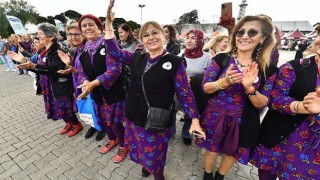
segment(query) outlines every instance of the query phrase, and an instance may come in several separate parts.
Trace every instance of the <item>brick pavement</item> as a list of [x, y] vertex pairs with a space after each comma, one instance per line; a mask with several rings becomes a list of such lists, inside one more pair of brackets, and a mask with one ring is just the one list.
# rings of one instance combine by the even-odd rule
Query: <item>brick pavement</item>
[[[17, 72], [5, 72], [5, 66], [0, 64], [0, 180], [26, 180], [30, 179], [35, 180], [39, 179], [58, 180], [85, 180], [89, 179], [96, 180], [103, 180], [107, 179], [114, 180], [136, 180], [143, 179], [141, 175], [141, 166], [134, 163], [127, 158], [122, 162], [118, 164], [113, 163], [112, 159], [116, 153], [116, 148], [110, 152], [103, 155], [99, 153], [101, 146], [105, 144], [106, 138], [97, 142], [93, 138], [87, 139], [83, 138], [89, 126], [85, 126], [83, 131], [74, 137], [68, 137], [57, 133], [65, 124], [61, 121], [52, 121], [46, 119], [42, 97], [36, 96], [33, 87], [33, 80], [30, 76], [24, 75], [17, 75]], [[167, 163], [165, 170], [165, 178], [168, 180], [201, 180], [203, 173], [203, 155], [204, 151], [194, 145], [188, 147], [183, 144], [181, 134], [182, 123], [178, 120], [177, 123], [177, 134], [170, 140], [169, 145]], [[225, 179], [234, 180], [246, 180], [250, 179], [254, 180], [258, 179], [257, 173], [257, 169], [251, 166], [246, 166], [236, 163], [227, 175]], [[294, 51], [280, 51], [280, 64], [294, 57]], [[152, 176], [144, 179], [149, 180], [153, 179]]]

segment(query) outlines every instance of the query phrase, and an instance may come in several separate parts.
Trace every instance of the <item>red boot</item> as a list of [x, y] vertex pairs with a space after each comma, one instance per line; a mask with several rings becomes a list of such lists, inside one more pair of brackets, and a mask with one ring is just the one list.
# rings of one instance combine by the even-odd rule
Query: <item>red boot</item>
[[60, 130], [60, 134], [64, 134], [71, 130], [73, 126], [72, 125], [71, 123], [66, 123], [66, 126], [62, 129]]
[[128, 148], [126, 147], [119, 147], [118, 153], [117, 154], [114, 158], [114, 163], [118, 163], [122, 161], [126, 156], [128, 152]]
[[100, 151], [101, 154], [104, 154], [108, 152], [114, 147], [118, 144], [118, 140], [116, 139], [114, 140], [108, 140], [107, 144], [105, 146], [104, 145]]
[[81, 123], [78, 124], [73, 126], [72, 130], [68, 133], [69, 138], [70, 137], [75, 135], [83, 129], [83, 127]]

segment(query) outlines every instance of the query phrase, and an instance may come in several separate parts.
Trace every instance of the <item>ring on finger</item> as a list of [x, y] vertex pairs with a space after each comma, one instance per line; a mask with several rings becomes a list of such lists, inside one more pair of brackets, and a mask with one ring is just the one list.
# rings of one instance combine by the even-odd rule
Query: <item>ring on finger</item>
[[232, 76], [229, 75], [228, 77], [231, 81], [232, 80]]

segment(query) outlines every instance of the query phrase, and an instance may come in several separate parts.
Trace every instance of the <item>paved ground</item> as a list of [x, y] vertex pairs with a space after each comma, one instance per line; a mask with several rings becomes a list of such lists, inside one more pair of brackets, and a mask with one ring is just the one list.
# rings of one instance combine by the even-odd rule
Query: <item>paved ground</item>
[[[116, 149], [104, 155], [99, 154], [100, 146], [106, 142], [106, 138], [101, 141], [97, 142], [93, 138], [85, 140], [84, 136], [88, 126], [79, 134], [71, 138], [57, 133], [65, 124], [61, 121], [53, 121], [47, 120], [44, 111], [42, 97], [36, 96], [32, 85], [33, 81], [31, 77], [26, 75], [18, 75], [12, 72], [4, 72], [5, 68], [4, 65], [0, 65], [0, 180], [45, 179], [59, 180], [70, 179], [84, 180], [88, 179], [101, 180], [107, 179], [116, 180], [126, 179], [130, 180], [143, 179], [141, 175], [141, 166], [137, 165], [129, 160], [128, 157], [122, 162], [118, 164], [113, 163], [112, 159], [116, 153]], [[177, 121], [177, 134], [170, 140], [168, 152], [167, 165], [165, 171], [165, 176], [167, 180], [195, 180], [202, 179], [203, 169], [203, 151], [195, 146], [185, 146], [181, 140], [181, 122]], [[257, 175], [257, 171], [255, 167], [236, 164], [226, 177], [231, 180], [258, 179]], [[280, 58], [282, 61], [293, 58], [295, 53], [291, 52], [282, 51]], [[154, 179], [151, 177], [144, 179]]]

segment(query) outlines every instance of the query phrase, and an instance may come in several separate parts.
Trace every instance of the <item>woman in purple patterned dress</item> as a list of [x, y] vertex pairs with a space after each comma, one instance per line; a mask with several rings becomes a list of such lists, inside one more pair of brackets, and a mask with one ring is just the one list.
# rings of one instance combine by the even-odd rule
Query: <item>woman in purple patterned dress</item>
[[[59, 56], [68, 67], [68, 68], [64, 70], [60, 70], [59, 73], [63, 74], [67, 74], [72, 73], [73, 80], [73, 84], [75, 95], [76, 97], [80, 95], [81, 93], [81, 89], [77, 88], [79, 86], [78, 75], [78, 64], [80, 63], [79, 58], [82, 52], [86, 41], [79, 28], [77, 23], [74, 23], [67, 26], [66, 29], [68, 41], [68, 53], [65, 53], [61, 51], [58, 52]], [[97, 131], [94, 127], [90, 127], [85, 135], [86, 140], [87, 139], [93, 136], [96, 131], [97, 133]], [[98, 133], [96, 137], [96, 141], [102, 140], [105, 135], [105, 131], [98, 131]]]
[[[71, 74], [63, 75], [58, 73], [57, 71], [65, 69], [66, 66], [59, 56], [57, 51], [60, 49], [60, 45], [57, 43], [58, 33], [56, 27], [51, 24], [47, 23], [42, 23], [38, 25], [38, 35], [40, 43], [46, 47], [40, 51], [36, 64], [34, 64], [29, 60], [25, 63], [18, 66], [21, 69], [27, 69], [35, 72], [39, 77], [37, 93], [42, 94], [44, 98], [45, 110], [48, 119], [54, 119], [52, 120], [63, 119], [67, 125], [61, 131], [60, 129], [60, 134], [64, 134], [68, 132], [69, 137], [74, 135], [78, 133], [83, 128], [76, 115], [76, 106], [74, 102], [72, 76]], [[41, 92], [38, 91], [41, 89]], [[18, 56], [17, 54], [14, 56]]]
[[[204, 111], [201, 116], [201, 126], [205, 131], [207, 139], [205, 140], [197, 138], [195, 142], [198, 146], [206, 149], [204, 156], [204, 162], [205, 166], [204, 179], [209, 180], [213, 179], [213, 168], [218, 155], [222, 153], [222, 158], [221, 163], [215, 175], [215, 179], [223, 179], [225, 174], [228, 172], [236, 160], [243, 164], [247, 164], [249, 159], [250, 148], [256, 145], [258, 134], [258, 129], [260, 124], [259, 111], [268, 104], [268, 99], [276, 74], [276, 67], [269, 65], [271, 51], [274, 45], [273, 27], [271, 21], [265, 17], [251, 16], [246, 16], [237, 23], [230, 37], [230, 44], [225, 53], [221, 53], [215, 56], [212, 62], [207, 69], [202, 83], [203, 89], [207, 94], [212, 94]], [[248, 113], [252, 116], [248, 118]]]
[[278, 177], [280, 179], [296, 180], [316, 179], [320, 179], [320, 123], [319, 94], [320, 80], [319, 76], [320, 72], [320, 36], [318, 36], [314, 43], [314, 51], [316, 55], [308, 58], [304, 61], [297, 60], [289, 61], [280, 67], [271, 95], [271, 101], [269, 105], [269, 110], [261, 126], [260, 143], [255, 149], [252, 155], [250, 162], [259, 169], [259, 180], [274, 180]]
[[78, 97], [78, 99], [84, 98], [90, 93], [95, 103], [100, 122], [97, 123], [102, 124], [108, 136], [108, 140], [106, 144], [99, 152], [103, 154], [108, 152], [117, 145], [119, 144], [118, 152], [113, 160], [116, 164], [117, 163], [123, 160], [128, 152], [128, 148], [125, 147], [124, 140], [124, 128], [123, 123], [126, 119], [124, 114], [125, 110], [125, 92], [123, 88], [122, 65], [107, 55], [106, 54], [105, 38], [101, 35], [104, 28], [100, 20], [96, 17], [90, 14], [88, 14], [81, 17], [78, 22], [78, 26], [87, 41], [84, 46], [83, 52], [78, 56], [79, 60], [78, 68], [79, 74], [78, 78], [80, 84], [79, 88], [82, 88], [82, 92]]
[[108, 9], [106, 21], [106, 32], [105, 36], [108, 48], [106, 53], [110, 53], [110, 56], [120, 62], [131, 66], [131, 76], [128, 97], [126, 103], [126, 116], [128, 120], [126, 124], [126, 142], [129, 148], [130, 159], [135, 162], [143, 166], [142, 171], [142, 175], [146, 178], [151, 172], [156, 180], [164, 180], [163, 174], [165, 165], [168, 146], [168, 142], [170, 138], [172, 128], [172, 122], [168, 123], [165, 132], [159, 132], [147, 131], [144, 127], [148, 109], [142, 88], [141, 78], [143, 78], [144, 87], [151, 106], [169, 109], [172, 104], [175, 91], [187, 117], [192, 119], [193, 123], [190, 130], [196, 130], [204, 135], [200, 127], [198, 120], [199, 115], [196, 107], [194, 98], [188, 82], [184, 65], [181, 58], [175, 55], [167, 53], [164, 47], [164, 33], [162, 27], [157, 23], [153, 21], [147, 22], [142, 26], [139, 37], [148, 51], [146, 54], [136, 53], [134, 54], [124, 50], [120, 50], [116, 42], [112, 28], [112, 24], [114, 17], [111, 12], [114, 1], [111, 0]]

